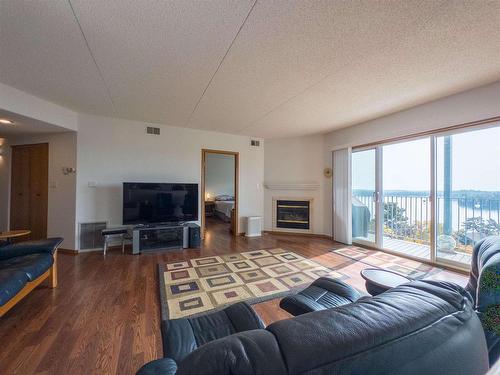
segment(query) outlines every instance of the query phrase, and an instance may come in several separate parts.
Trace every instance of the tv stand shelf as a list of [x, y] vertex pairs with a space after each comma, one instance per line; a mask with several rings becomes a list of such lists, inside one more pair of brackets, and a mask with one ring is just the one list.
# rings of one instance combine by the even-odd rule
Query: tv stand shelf
[[185, 247], [187, 236], [185, 226], [178, 224], [173, 224], [169, 225], [145, 226], [135, 227], [133, 230], [133, 254], [138, 254], [144, 251], [150, 251], [164, 249], [181, 249]]

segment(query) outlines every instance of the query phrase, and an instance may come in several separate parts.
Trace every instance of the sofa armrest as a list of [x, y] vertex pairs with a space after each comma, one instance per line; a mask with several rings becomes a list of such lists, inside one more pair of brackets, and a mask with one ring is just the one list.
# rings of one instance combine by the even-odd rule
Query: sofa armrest
[[163, 359], [159, 359], [148, 363], [141, 367], [135, 375], [174, 375], [177, 370], [177, 364], [173, 359], [169, 358], [165, 358]]
[[40, 240], [20, 242], [4, 246], [0, 250], [0, 260], [21, 256], [38, 253], [47, 253], [54, 254], [60, 244], [62, 243], [63, 239], [59, 237], [53, 238]]

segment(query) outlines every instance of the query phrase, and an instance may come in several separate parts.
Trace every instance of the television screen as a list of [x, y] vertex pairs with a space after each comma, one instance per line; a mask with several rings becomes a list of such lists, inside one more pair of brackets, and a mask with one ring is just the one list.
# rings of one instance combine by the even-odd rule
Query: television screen
[[134, 224], [163, 223], [168, 222], [191, 221], [198, 220], [198, 184], [162, 183], [129, 183], [123, 183], [123, 225]]

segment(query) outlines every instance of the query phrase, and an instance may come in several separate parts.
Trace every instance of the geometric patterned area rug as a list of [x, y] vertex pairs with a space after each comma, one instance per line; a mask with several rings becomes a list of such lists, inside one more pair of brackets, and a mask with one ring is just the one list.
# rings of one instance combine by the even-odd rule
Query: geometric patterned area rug
[[428, 277], [433, 274], [443, 270], [435, 267], [428, 264], [382, 252], [358, 247], [350, 247], [333, 250], [333, 252], [340, 255], [374, 267], [385, 269], [401, 274], [412, 279], [420, 279]]
[[318, 277], [325, 276], [342, 279], [349, 278], [344, 275], [319, 264], [296, 253], [277, 248], [205, 257], [163, 264], [159, 264], [161, 309], [162, 309], [162, 320], [174, 319], [202, 314], [212, 310], [220, 309], [230, 304], [241, 301], [253, 304], [280, 297], [296, 292], [305, 287]]

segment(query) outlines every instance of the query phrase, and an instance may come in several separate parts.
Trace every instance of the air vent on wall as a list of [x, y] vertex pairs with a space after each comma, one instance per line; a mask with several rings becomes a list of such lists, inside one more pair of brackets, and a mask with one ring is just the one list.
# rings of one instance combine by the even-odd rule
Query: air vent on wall
[[148, 126], [146, 130], [147, 134], [158, 135], [160, 135], [160, 128], [156, 127], [152, 127]]
[[251, 140], [251, 146], [256, 147], [260, 147], [260, 141], [258, 140]]

